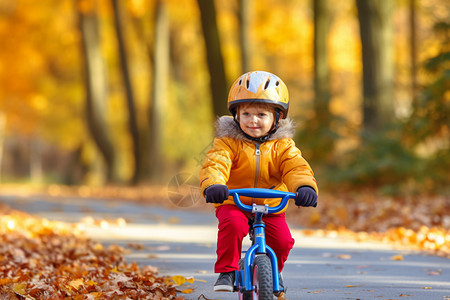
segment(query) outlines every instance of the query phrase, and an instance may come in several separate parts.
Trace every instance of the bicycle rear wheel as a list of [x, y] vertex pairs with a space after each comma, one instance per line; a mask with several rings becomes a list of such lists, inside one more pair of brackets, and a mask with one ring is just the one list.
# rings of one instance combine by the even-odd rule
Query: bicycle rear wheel
[[253, 274], [252, 278], [253, 288], [253, 299], [264, 300], [273, 300], [273, 289], [272, 266], [269, 257], [266, 255], [256, 255], [253, 264]]

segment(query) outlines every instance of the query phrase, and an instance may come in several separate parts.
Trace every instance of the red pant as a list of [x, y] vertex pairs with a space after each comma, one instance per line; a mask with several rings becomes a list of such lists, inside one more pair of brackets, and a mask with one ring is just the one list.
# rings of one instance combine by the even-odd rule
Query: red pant
[[[248, 221], [250, 214], [242, 211], [234, 205], [221, 205], [216, 210], [216, 216], [219, 221], [218, 229], [217, 254], [217, 260], [215, 266], [215, 272], [220, 273], [238, 270], [239, 261], [241, 254], [242, 240], [248, 233], [249, 228]], [[277, 257], [279, 270], [281, 272], [287, 259], [288, 255], [294, 244], [295, 240], [293, 239], [285, 219], [285, 213], [279, 214], [266, 215], [262, 218], [265, 223], [266, 244], [273, 249]]]

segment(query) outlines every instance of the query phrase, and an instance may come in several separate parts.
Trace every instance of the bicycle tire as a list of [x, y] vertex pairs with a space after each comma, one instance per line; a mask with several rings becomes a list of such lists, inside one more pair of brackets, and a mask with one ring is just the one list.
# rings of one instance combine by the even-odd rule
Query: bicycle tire
[[273, 286], [272, 267], [270, 259], [267, 255], [256, 255], [253, 264], [253, 274], [252, 279], [254, 291], [253, 289], [253, 299], [264, 300], [273, 300]]

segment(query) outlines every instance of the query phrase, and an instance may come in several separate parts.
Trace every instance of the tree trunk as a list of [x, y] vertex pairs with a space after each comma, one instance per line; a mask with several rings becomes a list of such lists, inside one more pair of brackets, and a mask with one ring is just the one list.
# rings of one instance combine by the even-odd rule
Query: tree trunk
[[152, 91], [152, 101], [150, 107], [150, 156], [150, 177], [153, 182], [161, 181], [162, 177], [161, 175], [163, 159], [162, 151], [163, 117], [166, 110], [167, 94], [170, 62], [169, 55], [170, 36], [169, 29], [169, 25], [165, 1], [159, 0], [156, 5], [155, 16], [155, 29], [154, 54], [153, 82]]
[[198, 0], [201, 17], [201, 21], [205, 43], [208, 67], [210, 76], [210, 86], [212, 97], [214, 115], [219, 116], [229, 114], [227, 108], [226, 103], [228, 96], [227, 86], [224, 65], [219, 34], [217, 25], [215, 4], [213, 0]]
[[114, 11], [114, 17], [120, 61], [124, 86], [126, 93], [126, 99], [128, 111], [128, 124], [133, 147], [134, 172], [132, 178], [132, 183], [136, 184], [141, 179], [142, 175], [140, 157], [141, 159], [139, 140], [139, 132], [133, 92], [128, 65], [126, 46], [123, 36], [122, 29], [121, 12], [118, 0], [112, 0]]
[[43, 147], [42, 143], [39, 139], [35, 138], [30, 138], [29, 143], [29, 148], [30, 174], [31, 182], [34, 183], [42, 183], [43, 181], [43, 176], [42, 155], [43, 150], [42, 147]]
[[6, 133], [5, 135], [6, 121], [6, 117], [5, 113], [1, 112], [0, 113], [0, 183], [2, 182], [3, 178], [3, 161], [4, 149], [5, 139]]
[[98, 20], [93, 7], [89, 9], [79, 10], [79, 24], [81, 33], [82, 51], [84, 62], [84, 72], [86, 95], [86, 104], [87, 122], [89, 130], [94, 142], [103, 158], [105, 163], [106, 173], [106, 177], [108, 181], [115, 181], [117, 178], [115, 174], [115, 168], [116, 158], [115, 151], [109, 137], [105, 121], [104, 114], [105, 109], [104, 104], [106, 96], [106, 80], [104, 72], [104, 64], [102, 59], [102, 55], [100, 51], [98, 31]]
[[358, 11], [362, 49], [363, 75], [363, 125], [366, 130], [370, 132], [377, 132], [394, 119], [394, 108], [393, 101], [394, 93], [393, 40], [392, 11], [393, 13], [394, 2], [390, 1], [368, 0], [356, 0]]
[[417, 107], [417, 29], [416, 31], [417, 26], [416, 9], [417, 3], [416, 5], [416, 0], [410, 0], [410, 16], [409, 20], [410, 30], [410, 39], [411, 59], [410, 57], [411, 65], [411, 87], [412, 105], [414, 108]]
[[314, 78], [315, 100], [314, 104], [315, 116], [313, 122], [315, 126], [314, 130], [318, 133], [316, 149], [314, 154], [318, 160], [322, 160], [331, 153], [334, 144], [330, 134], [330, 130], [331, 116], [329, 108], [330, 97], [329, 84], [329, 69], [327, 49], [327, 41], [330, 23], [330, 14], [327, 0], [313, 0], [314, 14]]
[[245, 73], [251, 71], [251, 52], [252, 54], [251, 48], [250, 27], [250, 23], [251, 18], [250, 14], [251, 10], [251, 0], [239, 0], [239, 22], [240, 26], [239, 33], [240, 44], [242, 67], [242, 73]]

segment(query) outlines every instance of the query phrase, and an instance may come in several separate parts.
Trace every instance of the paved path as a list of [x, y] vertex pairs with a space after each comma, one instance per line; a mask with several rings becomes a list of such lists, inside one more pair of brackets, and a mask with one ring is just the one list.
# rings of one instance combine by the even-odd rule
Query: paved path
[[[133, 222], [124, 227], [112, 226], [108, 228], [88, 227], [87, 234], [91, 237], [106, 244], [113, 243], [127, 247], [130, 243], [140, 246], [141, 250], [133, 249], [126, 259], [140, 264], [157, 266], [163, 275], [180, 275], [188, 277], [193, 276], [197, 281], [187, 287], [195, 287], [194, 292], [185, 295], [186, 299], [237, 299], [237, 293], [213, 293], [212, 288], [217, 276], [213, 271], [215, 256], [216, 222], [213, 214], [184, 209], [179, 210], [112, 201], [108, 202], [96, 200], [80, 199], [44, 199], [37, 197], [18, 198], [13, 196], [1, 196], [0, 200], [16, 209], [36, 214], [50, 219], [77, 222], [88, 214], [97, 219], [103, 218], [110, 219], [122, 217]], [[421, 255], [420, 253], [395, 250], [385, 245], [352, 242], [337, 238], [315, 238], [302, 235], [300, 229], [294, 228], [293, 233], [296, 243], [283, 272], [288, 289], [287, 299], [450, 299], [450, 260], [445, 258]], [[396, 255], [402, 255], [403, 260], [392, 260]]]

